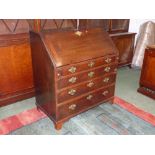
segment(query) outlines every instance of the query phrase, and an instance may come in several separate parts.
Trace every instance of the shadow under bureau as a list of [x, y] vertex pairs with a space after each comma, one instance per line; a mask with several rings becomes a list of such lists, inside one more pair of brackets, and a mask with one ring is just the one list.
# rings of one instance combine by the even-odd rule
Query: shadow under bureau
[[118, 62], [118, 54], [117, 50], [112, 41], [107, 33], [100, 29], [91, 29], [88, 31], [66, 31], [58, 32], [46, 31], [38, 33], [30, 32], [30, 37], [32, 56], [32, 60], [34, 76], [34, 82], [36, 90], [36, 102], [38, 107], [45, 112], [54, 123], [56, 129], [61, 129], [63, 123], [72, 117], [76, 115], [102, 103], [108, 101], [113, 102], [115, 86], [116, 75]]

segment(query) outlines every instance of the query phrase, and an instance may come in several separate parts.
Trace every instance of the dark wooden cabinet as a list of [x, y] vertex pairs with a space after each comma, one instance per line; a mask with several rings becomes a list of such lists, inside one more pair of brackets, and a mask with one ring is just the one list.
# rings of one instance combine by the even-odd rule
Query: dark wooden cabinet
[[116, 33], [114, 34], [110, 34], [111, 37], [113, 41], [119, 52], [119, 66], [128, 65], [130, 66], [131, 65], [134, 52], [134, 47], [135, 37], [135, 33]]
[[138, 93], [139, 92], [154, 99], [155, 99], [155, 46], [148, 46], [150, 47], [146, 48], [144, 57], [143, 64], [141, 72], [140, 83], [140, 88], [138, 89]]
[[30, 35], [33, 67], [35, 87], [36, 89], [36, 100], [37, 106], [45, 112], [54, 123], [56, 129], [60, 129], [65, 121], [74, 116], [104, 102], [110, 101], [113, 102], [115, 85], [117, 67], [118, 63], [118, 52], [111, 39], [106, 32], [100, 29], [91, 29], [93, 30], [77, 32], [71, 31], [54, 32], [46, 31], [38, 33], [31, 32]]

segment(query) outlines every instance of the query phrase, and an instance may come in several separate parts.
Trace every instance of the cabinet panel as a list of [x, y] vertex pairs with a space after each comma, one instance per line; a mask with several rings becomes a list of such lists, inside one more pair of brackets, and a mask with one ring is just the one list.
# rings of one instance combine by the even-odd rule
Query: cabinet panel
[[30, 46], [28, 42], [26, 43], [25, 43], [14, 45], [4, 46], [0, 47], [0, 106], [6, 104], [16, 101], [17, 98], [19, 97], [21, 100], [20, 96], [24, 96], [25, 95], [30, 97], [30, 96], [34, 95], [33, 89], [32, 66], [31, 57]]
[[153, 52], [146, 50], [144, 63], [141, 76], [141, 84], [147, 86], [149, 88], [155, 89], [155, 52]]
[[134, 44], [135, 37], [135, 33], [117, 33], [119, 34], [115, 34], [111, 35], [113, 34], [110, 35], [113, 41], [119, 52], [119, 66], [124, 65], [130, 65], [132, 61], [133, 56]]
[[140, 81], [140, 86], [138, 90], [138, 92], [139, 92], [154, 99], [155, 99], [155, 48], [150, 48], [150, 47], [146, 49], [145, 52], [143, 63], [141, 74]]

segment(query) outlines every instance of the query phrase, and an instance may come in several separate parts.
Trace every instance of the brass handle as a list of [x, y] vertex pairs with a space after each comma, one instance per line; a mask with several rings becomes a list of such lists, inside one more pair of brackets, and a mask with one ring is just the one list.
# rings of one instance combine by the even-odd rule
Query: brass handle
[[91, 100], [93, 97], [93, 95], [90, 95], [86, 97], [87, 100]]
[[107, 90], [103, 92], [102, 95], [105, 96], [109, 93]]
[[68, 80], [70, 83], [75, 83], [77, 79], [76, 77], [73, 77]]
[[76, 72], [76, 67], [74, 67], [72, 66], [68, 71], [72, 73]]
[[88, 65], [88, 67], [93, 67], [95, 64], [96, 63], [91, 61]]
[[88, 75], [91, 79], [93, 77], [95, 73], [93, 72], [89, 72]]
[[75, 89], [71, 89], [68, 93], [69, 95], [73, 95], [77, 92], [76, 91]]
[[76, 108], [76, 104], [73, 104], [69, 106], [69, 110], [75, 110]]
[[87, 85], [87, 87], [91, 87], [95, 85], [94, 84], [93, 82], [89, 82]]
[[103, 79], [103, 82], [108, 83], [109, 81], [109, 77], [107, 77]]
[[105, 72], [109, 72], [111, 68], [110, 67], [106, 67], [104, 70]]
[[105, 58], [105, 62], [110, 63], [112, 59], [111, 58], [107, 58], [106, 60]]

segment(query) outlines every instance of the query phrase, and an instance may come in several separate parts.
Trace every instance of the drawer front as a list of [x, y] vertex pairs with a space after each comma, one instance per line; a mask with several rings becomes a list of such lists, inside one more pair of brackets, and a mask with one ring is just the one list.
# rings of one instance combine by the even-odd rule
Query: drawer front
[[80, 63], [72, 65], [69, 65], [65, 67], [61, 67], [57, 69], [57, 72], [58, 78], [61, 78], [62, 76], [71, 75], [75, 73], [77, 73], [81, 71], [87, 70], [93, 68], [103, 65], [109, 64], [113, 62], [113, 63], [116, 62], [117, 62], [116, 57], [117, 56], [107, 56], [105, 57], [94, 59]]
[[105, 76], [104, 76], [96, 78], [92, 80], [87, 81], [77, 86], [71, 87], [67, 89], [63, 90], [58, 93], [58, 103], [64, 102], [65, 101], [69, 99], [73, 99], [73, 98], [88, 92], [94, 90], [111, 84], [115, 82], [116, 76], [117, 75], [113, 73]]
[[58, 89], [60, 89], [71, 86], [74, 84], [79, 84], [81, 82], [85, 81], [92, 80], [92, 79], [97, 77], [106, 75], [108, 73], [116, 72], [117, 66], [118, 65], [114, 64], [112, 65], [102, 66], [88, 71], [77, 74], [76, 74], [69, 76], [63, 78], [58, 80], [57, 84]]
[[81, 111], [87, 110], [88, 109], [93, 106], [94, 106], [98, 103], [103, 101], [109, 98], [114, 96], [114, 88], [115, 88], [113, 84], [112, 86], [111, 86], [104, 88], [101, 89], [96, 91], [96, 92], [88, 94], [83, 97], [79, 99], [66, 104], [62, 105], [58, 107], [58, 112], [57, 119], [59, 120], [67, 117], [71, 115], [75, 114], [75, 115]]

